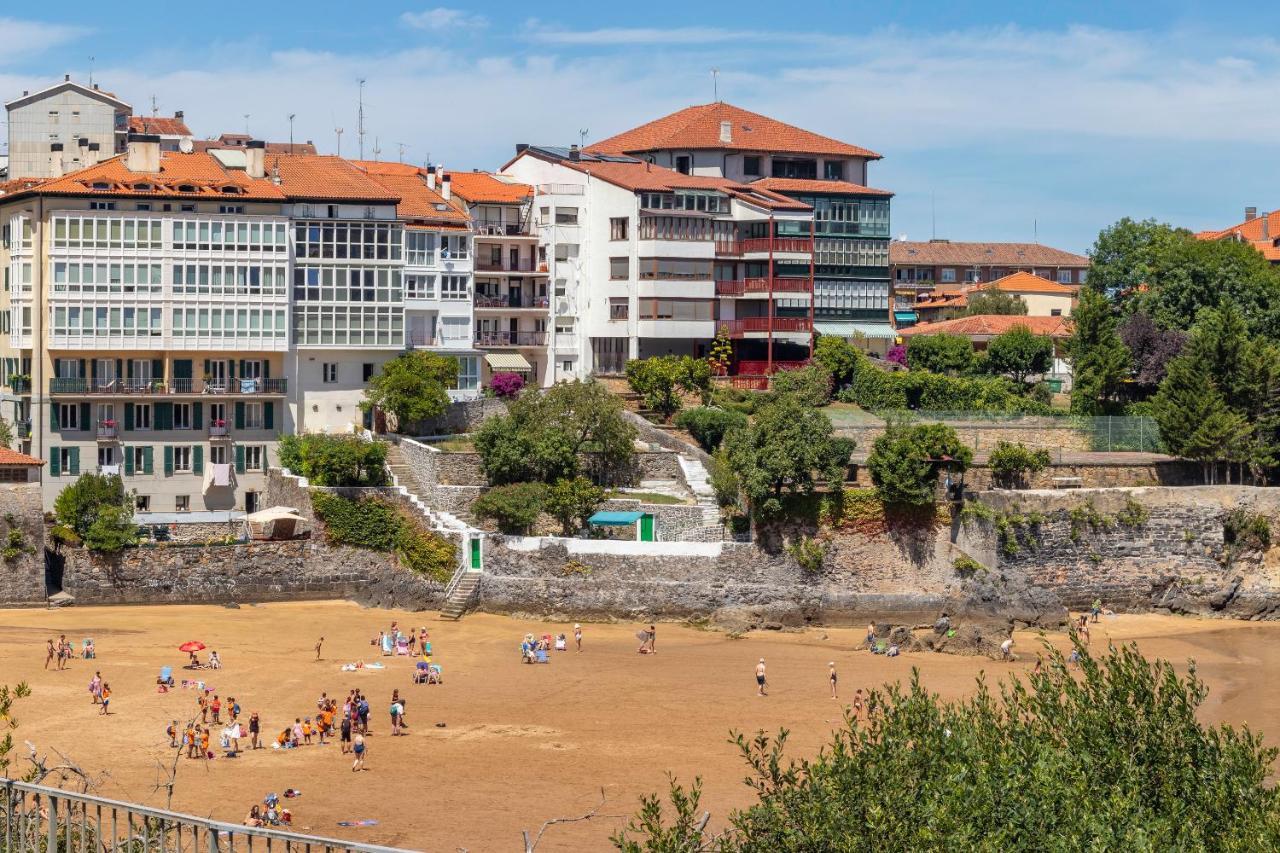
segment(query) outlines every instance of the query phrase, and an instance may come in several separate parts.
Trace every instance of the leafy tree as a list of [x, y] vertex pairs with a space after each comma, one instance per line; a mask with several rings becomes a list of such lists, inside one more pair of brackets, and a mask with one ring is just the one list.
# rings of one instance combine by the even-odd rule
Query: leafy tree
[[814, 345], [813, 361], [824, 366], [829, 372], [837, 387], [847, 386], [865, 368], [869, 367], [866, 355], [843, 338], [829, 335], [823, 335], [818, 337]]
[[1119, 328], [1120, 338], [1131, 353], [1135, 381], [1138, 385], [1153, 389], [1164, 379], [1167, 362], [1178, 355], [1186, 341], [1187, 334], [1178, 330], [1162, 330], [1144, 313], [1140, 311], [1130, 315]]
[[711, 367], [707, 361], [686, 356], [668, 355], [628, 361], [625, 368], [625, 375], [632, 390], [643, 398], [646, 406], [668, 420], [682, 407], [681, 393], [700, 393], [705, 396], [711, 393]]
[[953, 375], [967, 373], [973, 368], [975, 359], [972, 343], [967, 337], [946, 333], [912, 336], [907, 345], [907, 364], [911, 370], [922, 370], [942, 374]]
[[986, 368], [991, 373], [1009, 375], [1020, 385], [1024, 384], [1028, 376], [1043, 374], [1049, 371], [1053, 364], [1053, 341], [1048, 337], [1033, 334], [1027, 327], [1018, 325], [992, 339], [988, 344], [986, 352]]
[[572, 536], [577, 530], [586, 526], [589, 518], [596, 510], [604, 498], [604, 490], [583, 477], [579, 476], [572, 479], [562, 479], [557, 481], [546, 491], [544, 499], [544, 509], [561, 523], [564, 536]]
[[424, 350], [413, 350], [399, 355], [384, 364], [379, 372], [371, 378], [364, 392], [363, 407], [373, 406], [388, 412], [394, 417], [397, 431], [402, 431], [426, 420], [440, 416], [446, 411], [450, 403], [447, 390], [457, 385], [458, 363], [456, 358], [444, 356]]
[[1184, 237], [1171, 245], [1161, 257], [1157, 275], [1138, 301], [1138, 306], [1163, 328], [1186, 329], [1197, 322], [1201, 310], [1231, 303], [1241, 312], [1251, 334], [1280, 335], [1280, 274], [1252, 244], [1233, 241], [1196, 240], [1190, 237]]
[[1043, 449], [1032, 450], [1021, 443], [1015, 443], [999, 440], [988, 456], [988, 465], [994, 478], [1003, 485], [1012, 487], [1025, 483], [1025, 475], [1037, 473], [1050, 465], [1051, 459], [1049, 452]]
[[1189, 232], [1152, 220], [1136, 221], [1126, 217], [1100, 232], [1090, 254], [1091, 264], [1088, 279], [1088, 288], [1113, 297], [1123, 304], [1137, 299], [1142, 289], [1150, 286], [1158, 277], [1164, 265], [1164, 259], [1170, 247], [1190, 237]]
[[867, 464], [873, 483], [882, 502], [887, 505], [924, 506], [934, 504], [939, 471], [944, 468], [958, 472], [964, 471], [972, 460], [972, 451], [961, 443], [953, 428], [943, 424], [909, 424], [899, 419], [889, 419], [884, 434], [875, 440]]
[[729, 335], [729, 329], [725, 324], [718, 327], [716, 336], [712, 342], [707, 360], [713, 374], [719, 376], [726, 375], [733, 356], [732, 344]]
[[[120, 476], [84, 473], [60, 492], [54, 501], [54, 514], [59, 524], [69, 528], [82, 540], [86, 540], [90, 530], [95, 521], [107, 508], [116, 507], [128, 510], [130, 521], [132, 517], [132, 502]], [[104, 527], [101, 532], [109, 532]]]
[[137, 539], [137, 528], [133, 521], [133, 507], [126, 505], [105, 505], [100, 508], [97, 516], [81, 538], [84, 546], [90, 550], [105, 553], [117, 553], [127, 547], [134, 545]]
[[1020, 387], [1005, 377], [952, 377], [925, 371], [885, 371], [872, 369], [861, 373], [852, 387], [840, 393], [840, 399], [873, 411], [911, 410], [915, 409], [1045, 414], [1050, 413], [1050, 407], [1028, 386]]
[[14, 440], [14, 435], [12, 427], [8, 421], [0, 417], [0, 447], [8, 448], [12, 448]]
[[779, 371], [772, 376], [771, 389], [775, 394], [793, 394], [805, 405], [816, 408], [826, 405], [830, 402], [833, 382], [831, 372], [822, 364], [816, 362], [797, 369]]
[[13, 706], [17, 700], [29, 697], [30, 689], [26, 682], [20, 682], [14, 688], [7, 685], [0, 685], [0, 731], [4, 731], [4, 735], [0, 742], [0, 777], [14, 778], [9, 772], [11, 761], [9, 757], [13, 747], [12, 730], [17, 728], [18, 722], [13, 712]]
[[354, 435], [335, 435], [311, 433], [302, 435], [289, 435], [281, 438], [278, 448], [280, 464], [293, 473], [307, 478], [312, 484], [320, 486], [383, 486], [390, 481], [385, 465], [386, 447], [382, 442], [364, 440]]
[[1026, 303], [1020, 296], [995, 289], [989, 290], [975, 290], [968, 295], [966, 308], [959, 316], [1002, 315], [1011, 315], [1024, 316], [1029, 312]]
[[1073, 333], [1066, 346], [1073, 368], [1073, 387], [1070, 410], [1075, 414], [1092, 415], [1105, 414], [1114, 407], [1114, 401], [1123, 381], [1129, 373], [1130, 356], [1117, 331], [1117, 321], [1113, 307], [1104, 294], [1088, 287], [1081, 292], [1080, 299], [1073, 313]]
[[1267, 782], [1278, 751], [1250, 729], [1204, 723], [1196, 716], [1208, 693], [1193, 665], [1185, 677], [1168, 661], [1147, 661], [1135, 645], [1111, 646], [1096, 659], [1078, 642], [1079, 671], [1046, 645], [1044, 668], [1001, 684], [995, 694], [981, 678], [974, 696], [950, 701], [926, 690], [914, 670], [909, 686], [872, 691], [877, 712], [865, 723], [850, 717], [814, 759], [787, 759], [787, 733], [735, 738], [747, 766], [753, 803], [729, 815], [726, 830], [712, 835], [700, 814], [700, 779], [686, 790], [673, 779], [668, 809], [656, 795], [643, 798], [639, 814], [612, 841], [623, 853], [767, 851], [956, 850], [1259, 850], [1280, 848], [1280, 793]]
[[546, 495], [546, 486], [541, 483], [513, 483], [489, 489], [472, 503], [471, 510], [477, 517], [494, 520], [501, 532], [516, 535], [526, 533], [535, 523], [543, 508]]
[[791, 394], [779, 394], [760, 406], [751, 425], [746, 429], [731, 433], [725, 443], [730, 463], [752, 508], [763, 515], [774, 515], [781, 510], [783, 493], [812, 493], [821, 481], [834, 491], [841, 490], [854, 444], [851, 440], [835, 437], [831, 422], [824, 413], [808, 406]]
[[712, 452], [718, 448], [727, 434], [733, 430], [745, 428], [748, 424], [748, 417], [741, 412], [712, 407], [698, 407], [682, 411], [675, 419], [676, 426], [689, 432], [705, 451]]
[[720, 506], [725, 507], [734, 506], [738, 504], [741, 492], [741, 484], [735, 471], [727, 448], [722, 446], [711, 456], [711, 463], [708, 467], [708, 481], [715, 493]]

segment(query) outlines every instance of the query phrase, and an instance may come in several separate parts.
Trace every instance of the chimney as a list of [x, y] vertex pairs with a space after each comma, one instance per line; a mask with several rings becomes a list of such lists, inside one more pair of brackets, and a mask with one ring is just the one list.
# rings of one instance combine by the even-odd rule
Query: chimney
[[69, 73], [64, 75], [64, 81], [70, 81], [70, 75]]
[[720, 122], [720, 141], [724, 143], [732, 143], [732, 122], [727, 120]]
[[125, 165], [129, 171], [147, 173], [158, 173], [160, 169], [160, 136], [152, 134], [129, 133], [127, 139]]
[[569, 149], [568, 159], [572, 162], [579, 162], [581, 157], [579, 146], [576, 144], [572, 144]]
[[530, 147], [528, 143], [517, 143], [515, 147], [515, 151], [517, 156], [525, 152]]
[[1251, 221], [1257, 217], [1257, 208], [1253, 206], [1249, 206], [1245, 208], [1245, 221]]
[[282, 184], [282, 179], [279, 167], [279, 158], [277, 157], [273, 163], [270, 180], [274, 185], [279, 186]]
[[1270, 234], [1269, 223], [1270, 215], [1264, 211], [1261, 216], [1262, 240], [1269, 240], [1271, 235]]
[[428, 166], [427, 168], [426, 183], [429, 190], [435, 191], [437, 183], [436, 176], [436, 170], [434, 166]]
[[51, 177], [61, 177], [64, 173], [64, 147], [62, 143], [50, 143], [50, 171]]
[[265, 142], [261, 140], [249, 140], [246, 144], [246, 174], [250, 177], [259, 179], [265, 177]]
[[174, 119], [181, 121], [184, 119], [184, 110], [177, 110], [174, 114]]
[[450, 175], [446, 174], [441, 178], [440, 193], [444, 200], [449, 201], [451, 198], [451, 179]]

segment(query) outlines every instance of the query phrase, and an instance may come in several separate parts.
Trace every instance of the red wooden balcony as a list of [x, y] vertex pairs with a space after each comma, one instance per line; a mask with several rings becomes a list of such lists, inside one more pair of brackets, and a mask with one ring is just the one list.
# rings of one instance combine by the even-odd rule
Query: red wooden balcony
[[745, 282], [741, 279], [736, 280], [724, 280], [716, 281], [715, 286], [715, 291], [717, 296], [725, 296], [734, 297], [743, 295], [745, 291]]
[[780, 237], [771, 239], [767, 237], [763, 238], [753, 238], [741, 241], [740, 245], [742, 253], [766, 253], [771, 251], [775, 253], [800, 253], [811, 254], [813, 250], [813, 241], [809, 238], [784, 238]]
[[736, 373], [740, 376], [765, 376], [779, 371], [799, 369], [808, 365], [809, 360], [773, 360], [771, 371], [768, 360], [742, 360], [738, 362]]
[[738, 319], [721, 321], [718, 325], [727, 327], [730, 337], [740, 337], [748, 333], [769, 333], [771, 326], [773, 332], [809, 332], [812, 324], [808, 318], [784, 317], [774, 317], [771, 324], [769, 317], [750, 317]]
[[742, 253], [742, 245], [739, 241], [733, 240], [717, 240], [715, 243], [715, 254], [719, 256], [740, 256]]
[[771, 288], [769, 279], [764, 277], [751, 278], [716, 282], [716, 295], [721, 296], [737, 297], [749, 293], [768, 293], [771, 289], [775, 293], [810, 293], [810, 284], [808, 278], [775, 278]]

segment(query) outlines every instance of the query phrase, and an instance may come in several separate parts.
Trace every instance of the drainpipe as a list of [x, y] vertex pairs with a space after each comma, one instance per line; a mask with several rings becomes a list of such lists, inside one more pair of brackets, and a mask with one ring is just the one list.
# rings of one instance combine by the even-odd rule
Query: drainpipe
[[814, 348], [815, 290], [815, 263], [816, 241], [816, 220], [810, 219], [810, 265], [809, 288], [810, 304], [809, 315], [810, 323], [809, 346], [809, 356], [812, 360]]
[[772, 212], [768, 220], [769, 235], [768, 280], [767, 322], [768, 333], [767, 344], [767, 359], [766, 376], [772, 376], [773, 356], [773, 321], [775, 309], [774, 304], [774, 258], [775, 226]]

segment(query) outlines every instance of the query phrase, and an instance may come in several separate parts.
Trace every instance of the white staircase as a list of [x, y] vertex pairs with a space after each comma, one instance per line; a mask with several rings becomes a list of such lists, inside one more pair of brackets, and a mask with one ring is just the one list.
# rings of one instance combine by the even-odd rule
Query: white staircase
[[714, 530], [715, 534], [714, 539], [719, 539], [723, 531], [719, 504], [714, 490], [709, 483], [709, 474], [702, 462], [695, 458], [684, 454], [678, 454], [677, 459], [687, 483], [702, 511], [704, 535], [708, 535]]

